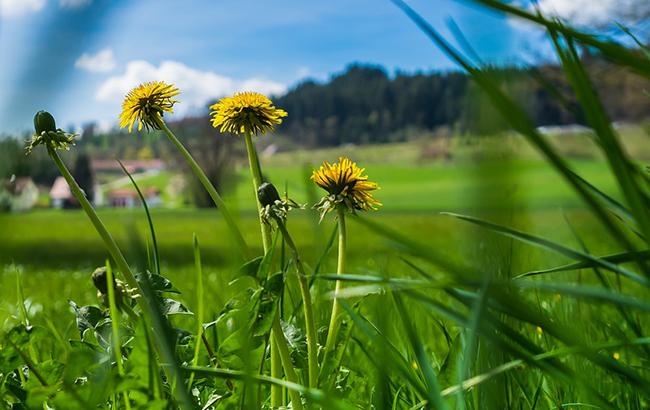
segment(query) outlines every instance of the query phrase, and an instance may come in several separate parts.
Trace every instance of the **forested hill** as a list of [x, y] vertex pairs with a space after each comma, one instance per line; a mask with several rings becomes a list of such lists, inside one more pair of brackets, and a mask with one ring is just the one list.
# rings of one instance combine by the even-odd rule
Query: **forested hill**
[[[326, 83], [304, 82], [276, 100], [276, 105], [288, 111], [289, 115], [280, 128], [281, 132], [302, 145], [316, 146], [404, 140], [423, 131], [436, 131], [440, 133], [457, 133], [461, 132], [488, 133], [506, 129], [506, 125], [492, 109], [490, 103], [463, 72], [403, 74], [389, 75], [381, 66], [353, 65]], [[558, 67], [548, 65], [534, 68], [495, 68], [488, 70], [506, 91], [524, 107], [538, 125], [556, 125], [582, 122], [570, 89]], [[650, 82], [629, 72], [614, 68], [598, 59], [586, 56], [586, 64], [614, 121], [638, 121], [650, 118]]]

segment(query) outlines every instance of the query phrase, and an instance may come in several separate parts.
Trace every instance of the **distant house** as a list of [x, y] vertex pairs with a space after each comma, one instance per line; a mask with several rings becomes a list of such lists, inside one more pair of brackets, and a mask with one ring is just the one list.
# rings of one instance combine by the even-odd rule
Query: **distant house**
[[[139, 198], [136, 190], [132, 188], [118, 188], [108, 191], [106, 194], [106, 198], [107, 202], [110, 207], [118, 207], [131, 208], [139, 204]], [[143, 195], [149, 207], [158, 207], [162, 205], [162, 202], [160, 190], [154, 187], [151, 187], [144, 190]]]
[[66, 207], [73, 202], [74, 198], [72, 194], [69, 186], [67, 182], [64, 177], [60, 176], [55, 179], [55, 180], [50, 190], [50, 203], [53, 208], [62, 208]]
[[[165, 169], [165, 164], [163, 160], [159, 159], [151, 159], [149, 160], [123, 160], [122, 163], [129, 173], [133, 174], [136, 173], [147, 172], [154, 173], [159, 172]], [[123, 172], [119, 164], [116, 160], [92, 160], [91, 166], [94, 173], [118, 173], [122, 174]]]
[[31, 177], [20, 177], [18, 178], [13, 178], [5, 182], [2, 187], [5, 193], [8, 209], [14, 212], [26, 211], [32, 208], [36, 203], [38, 199], [39, 193], [38, 189]]
[[543, 126], [537, 127], [537, 131], [545, 135], [572, 135], [590, 133], [591, 129], [582, 125], [578, 124], [569, 124], [567, 125], [559, 125]]
[[[55, 180], [50, 190], [50, 206], [57, 209], [73, 207], [76, 208], [80, 205], [77, 200], [73, 195], [67, 182], [64, 177], [60, 176], [55, 179]], [[94, 190], [94, 194], [93, 198], [88, 198], [91, 203], [95, 204], [99, 203], [97, 198], [101, 198], [101, 193], [97, 185], [95, 183]]]

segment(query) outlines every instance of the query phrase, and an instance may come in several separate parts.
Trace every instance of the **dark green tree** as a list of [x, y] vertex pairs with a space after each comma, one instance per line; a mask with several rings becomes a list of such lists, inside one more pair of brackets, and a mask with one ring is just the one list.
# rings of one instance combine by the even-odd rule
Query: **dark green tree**
[[77, 156], [72, 174], [81, 188], [85, 193], [87, 198], [92, 202], [94, 198], [94, 175], [92, 170], [90, 157], [87, 153], [83, 152]]

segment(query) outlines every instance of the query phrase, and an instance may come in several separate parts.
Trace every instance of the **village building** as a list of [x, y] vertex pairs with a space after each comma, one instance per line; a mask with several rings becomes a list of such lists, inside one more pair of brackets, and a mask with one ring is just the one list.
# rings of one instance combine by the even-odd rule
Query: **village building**
[[[139, 197], [136, 190], [132, 188], [118, 188], [110, 190], [106, 194], [107, 205], [111, 207], [131, 208], [140, 204]], [[143, 195], [149, 207], [158, 207], [162, 205], [161, 191], [154, 187], [150, 187], [144, 190]]]
[[69, 186], [67, 182], [64, 177], [60, 176], [55, 179], [55, 180], [49, 192], [50, 196], [50, 203], [51, 207], [60, 209], [66, 207], [72, 203], [73, 197]]
[[[92, 160], [91, 165], [93, 174], [108, 176], [109, 182], [100, 185], [96, 179], [91, 202], [98, 207], [110, 207], [131, 208], [139, 205], [140, 201], [136, 190], [132, 188], [119, 163], [115, 160]], [[61, 208], [74, 207], [77, 203], [67, 183], [63, 177], [57, 177], [50, 190], [50, 203], [53, 208]], [[142, 174], [155, 175], [166, 168], [164, 161], [157, 159], [149, 160], [126, 160], [122, 162], [127, 171], [133, 175]], [[143, 194], [149, 207], [162, 207], [162, 198], [160, 190], [154, 187], [143, 188]]]
[[[59, 209], [73, 207], [78, 207], [78, 201], [73, 195], [67, 182], [64, 177], [60, 176], [55, 179], [49, 193], [50, 199], [50, 207]], [[103, 199], [101, 190], [98, 185], [95, 184], [93, 191], [93, 198], [89, 198], [92, 204], [96, 204], [101, 203], [102, 199]]]
[[37, 202], [39, 194], [38, 188], [31, 177], [19, 177], [17, 178], [13, 178], [5, 182], [3, 187], [2, 187], [7, 208], [13, 212], [20, 212], [30, 210]]
[[[132, 174], [145, 172], [155, 174], [165, 169], [165, 162], [161, 159], [150, 159], [148, 160], [123, 160], [122, 163], [128, 172]], [[91, 168], [95, 174], [102, 173], [108, 173], [123, 174], [123, 171], [118, 162], [114, 160], [96, 159], [91, 161]]]

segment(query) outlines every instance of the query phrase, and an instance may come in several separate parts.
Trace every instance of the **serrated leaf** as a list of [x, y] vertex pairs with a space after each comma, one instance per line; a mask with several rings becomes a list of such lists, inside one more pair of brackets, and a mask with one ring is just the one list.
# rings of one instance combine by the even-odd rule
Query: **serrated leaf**
[[281, 326], [291, 354], [291, 358], [296, 367], [303, 368], [307, 367], [307, 345], [305, 333], [301, 329], [290, 323], [281, 320]]
[[180, 291], [174, 287], [171, 281], [161, 275], [149, 273], [136, 273], [136, 278], [140, 283], [146, 280], [148, 280], [152, 291], [159, 292], [163, 292], [180, 294]]
[[282, 272], [277, 272], [268, 278], [264, 283], [264, 290], [269, 293], [275, 298], [281, 297], [284, 287], [284, 276]]
[[167, 298], [162, 298], [158, 300], [161, 313], [165, 315], [174, 315], [178, 314], [189, 315], [194, 314], [186, 308], [182, 303], [173, 299]]
[[76, 305], [73, 301], [68, 302], [74, 311], [76, 318], [77, 327], [80, 333], [80, 335], [83, 339], [84, 332], [88, 329], [94, 329], [100, 321], [106, 318], [105, 314], [102, 310], [95, 306], [84, 306], [80, 307]]
[[238, 271], [238, 276], [245, 276], [256, 277], [260, 267], [263, 257], [259, 256], [247, 262], [240, 267]]

